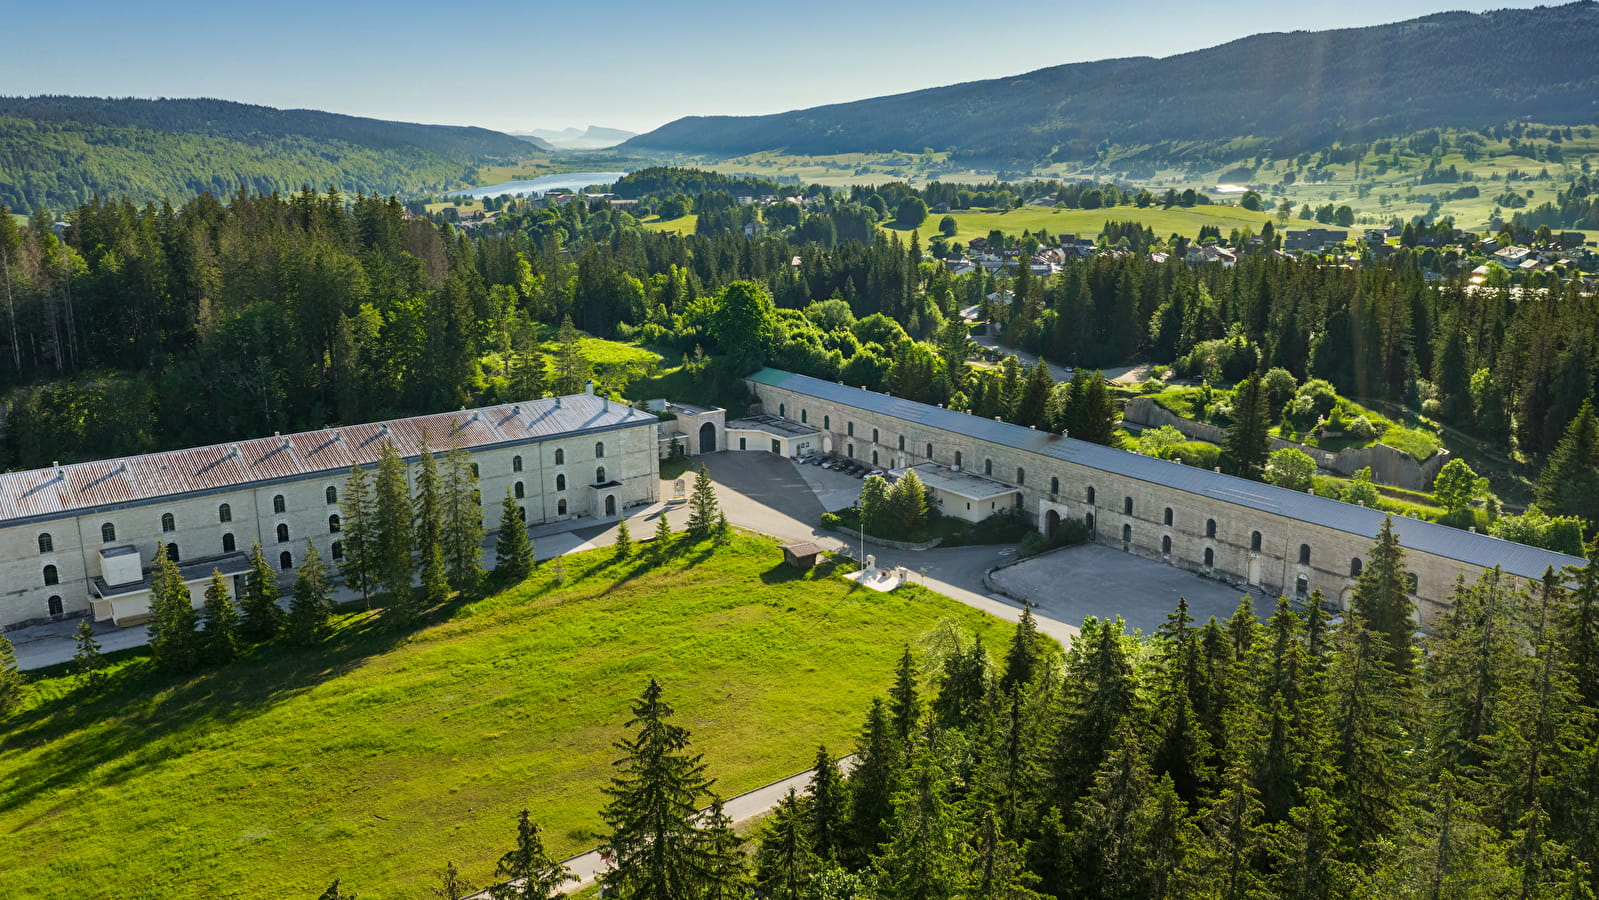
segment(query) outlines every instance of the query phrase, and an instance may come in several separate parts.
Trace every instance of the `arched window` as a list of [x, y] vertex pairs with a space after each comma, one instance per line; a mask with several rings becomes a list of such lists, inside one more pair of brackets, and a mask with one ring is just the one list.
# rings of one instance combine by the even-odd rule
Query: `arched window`
[[221, 503], [218, 508], [218, 517], [219, 523], [230, 523], [232, 520], [231, 506], [227, 503]]
[[1349, 571], [1350, 577], [1359, 577], [1363, 569], [1363, 560], [1357, 556], [1351, 559]]
[[1258, 552], [1262, 550], [1263, 537], [1261, 532], [1257, 531], [1253, 531], [1251, 535], [1251, 551]]
[[286, 501], [284, 495], [279, 494], [274, 496], [273, 501], [273, 511], [277, 514], [282, 514], [286, 512]]
[[801, 413], [801, 423], [808, 423], [808, 410], [802, 408]]
[[478, 463], [472, 462], [469, 467], [471, 473], [471, 477], [475, 480], [480, 478], [480, 471]]
[[1025, 472], [1022, 467], [1018, 467], [1016, 471], [1016, 484], [1020, 486], [1025, 484]]
[[515, 455], [512, 460], [512, 469], [513, 473], [519, 473], [523, 471], [523, 461], [521, 455]]
[[926, 449], [925, 456], [930, 460], [933, 456], [933, 445], [930, 441], [926, 445]]
[[1095, 519], [1093, 513], [1086, 513], [1084, 520], [1086, 529], [1091, 533], [1095, 533]]
[[526, 523], [527, 517], [526, 508], [521, 506], [516, 506], [519, 521]]
[[898, 450], [904, 452], [906, 445], [906, 441], [904, 436], [900, 435], [898, 438]]
[[108, 522], [101, 526], [102, 542], [112, 542], [116, 540], [116, 532], [114, 524]]
[[222, 549], [224, 553], [231, 553], [236, 551], [236, 541], [234, 535], [230, 532], [222, 534]]
[[1308, 577], [1301, 575], [1296, 578], [1295, 587], [1296, 597], [1303, 599], [1308, 596], [1309, 592]]
[[344, 559], [344, 549], [342, 541], [334, 541], [331, 546], [332, 558], [337, 561]]
[[1050, 493], [1053, 495], [1058, 495], [1060, 485], [1058, 476], [1052, 476], [1051, 481]]
[[38, 537], [38, 545], [40, 554], [47, 554], [53, 552], [53, 539], [50, 533], [41, 533]]
[[852, 421], [847, 423], [847, 432], [848, 436], [853, 437], [854, 435], [854, 424]]
[[1124, 544], [1131, 544], [1132, 540], [1132, 526], [1129, 524], [1124, 524], [1122, 531], [1122, 540]]
[[515, 499], [521, 499], [525, 497], [525, 490], [523, 482], [518, 481], [513, 484], [513, 494]]
[[1207, 519], [1205, 535], [1208, 538], [1216, 538], [1217, 528], [1216, 521], [1213, 519]]
[[556, 476], [556, 491], [562, 491], [566, 490], [566, 477], [563, 473]]
[[1134, 512], [1134, 502], [1133, 498], [1129, 496], [1124, 496], [1124, 515], [1131, 516]]
[[595, 478], [594, 484], [602, 484], [606, 482], [606, 472], [604, 466], [596, 467]]
[[567, 500], [563, 499], [558, 502], [558, 515], [564, 516], [567, 515], [568, 507]]
[[163, 533], [170, 533], [175, 531], [175, 516], [171, 513], [164, 513], [161, 517], [161, 526]]
[[779, 418], [786, 418], [786, 404], [780, 403], [779, 408]]
[[338, 503], [338, 492], [336, 486], [330, 485], [325, 488], [325, 502], [330, 505]]
[[596, 442], [595, 447], [595, 452], [594, 454], [596, 459], [600, 459], [605, 457], [605, 447], [603, 442]]
[[954, 467], [959, 468], [962, 464], [962, 451], [956, 450], [954, 457]]
[[830, 430], [830, 415], [824, 415], [824, 430]]
[[872, 430], [872, 443], [875, 444], [879, 442], [879, 429], [874, 427]]
[[1211, 568], [1214, 564], [1214, 550], [1211, 548], [1206, 548], [1204, 552], [1203, 562], [1204, 568]]
[[985, 467], [984, 465], [985, 476], [993, 476], [993, 462], [991, 458], [985, 458]]
[[872, 463], [874, 467], [878, 465], [879, 461], [879, 456], [878, 451], [874, 450], [872, 452]]
[[282, 551], [279, 558], [280, 570], [288, 570], [292, 568], [292, 554], [288, 551]]
[[328, 529], [329, 533], [339, 533], [341, 530], [341, 520], [339, 515], [335, 514], [329, 516], [328, 521]]
[[1304, 565], [1309, 565], [1311, 560], [1311, 547], [1307, 544], [1301, 544], [1299, 551], [1299, 564]]
[[1172, 526], [1174, 522], [1174, 512], [1171, 507], [1167, 507], [1164, 509], [1163, 520], [1165, 526]]
[[564, 449], [560, 448], [557, 448], [554, 453], [554, 465], [564, 465]]
[[1086, 503], [1089, 505], [1095, 505], [1095, 490], [1091, 485], [1086, 488]]
[[1162, 537], [1162, 551], [1163, 555], [1169, 556], [1171, 552], [1171, 537], [1168, 535]]
[[1416, 572], [1406, 572], [1406, 584], [1408, 593], [1414, 595], [1419, 591], [1419, 577]]
[[43, 569], [43, 582], [45, 586], [53, 586], [59, 584], [58, 568], [54, 565], [46, 565]]
[[166, 554], [171, 561], [175, 563], [180, 561], [179, 547], [174, 543], [165, 544]]
[[59, 616], [64, 613], [64, 604], [61, 596], [57, 595], [53, 595], [48, 598], [47, 604], [48, 614], [53, 617]]
[[290, 541], [289, 531], [289, 526], [285, 523], [279, 523], [276, 528], [276, 537], [278, 543], [286, 543]]

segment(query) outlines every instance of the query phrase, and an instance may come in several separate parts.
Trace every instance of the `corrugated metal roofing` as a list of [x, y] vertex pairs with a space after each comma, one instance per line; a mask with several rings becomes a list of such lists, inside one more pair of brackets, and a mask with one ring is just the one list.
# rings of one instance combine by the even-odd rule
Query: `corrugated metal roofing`
[[72, 514], [78, 511], [289, 478], [347, 471], [354, 465], [375, 463], [384, 444], [392, 442], [405, 458], [420, 454], [424, 430], [435, 453], [457, 446], [469, 449], [554, 438], [569, 434], [658, 422], [651, 414], [595, 396], [577, 395], [371, 423], [123, 458], [0, 474], [0, 525], [16, 520]]
[[[748, 377], [754, 383], [778, 387], [822, 400], [862, 409], [1123, 476], [1369, 538], [1378, 534], [1385, 512], [1162, 460], [1062, 436], [767, 367]], [[1541, 578], [1548, 567], [1584, 566], [1584, 559], [1437, 524], [1398, 516], [1392, 518], [1402, 547], [1488, 569], [1498, 565], [1511, 574], [1530, 579]]]

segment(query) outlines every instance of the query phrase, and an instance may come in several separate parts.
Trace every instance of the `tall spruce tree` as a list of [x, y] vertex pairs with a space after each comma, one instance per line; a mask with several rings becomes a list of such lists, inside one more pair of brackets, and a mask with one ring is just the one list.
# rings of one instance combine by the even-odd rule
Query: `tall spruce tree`
[[819, 861], [812, 848], [806, 805], [792, 787], [766, 818], [755, 860], [755, 885], [761, 896], [784, 900], [801, 900]]
[[1562, 650], [1573, 678], [1582, 704], [1593, 710], [1599, 710], [1599, 541], [1587, 546], [1588, 565], [1567, 569], [1574, 584], [1568, 600], [1553, 618]]
[[[74, 672], [80, 676], [91, 691], [102, 686], [106, 679], [105, 668], [107, 664], [101, 652], [101, 647], [95, 637], [93, 628], [88, 619], [82, 619], [75, 632], [75, 651], [73, 661]], [[0, 648], [0, 669], [4, 666], [4, 648]], [[0, 682], [4, 681], [4, 673], [0, 671]], [[4, 710], [4, 702], [0, 700], [0, 710]]]
[[153, 561], [149, 630], [151, 654], [157, 665], [168, 671], [179, 672], [193, 671], [201, 661], [202, 648], [198, 628], [199, 618], [188, 587], [184, 584], [176, 562], [172, 560], [163, 544], [158, 543]]
[[313, 645], [322, 640], [326, 633], [333, 608], [331, 583], [327, 567], [314, 544], [309, 539], [293, 585], [288, 620], [288, 630], [294, 641], [303, 646]]
[[1270, 429], [1269, 397], [1258, 376], [1252, 375], [1236, 387], [1233, 394], [1232, 423], [1227, 432], [1225, 445], [1221, 458], [1222, 467], [1227, 473], [1260, 480], [1270, 451]]
[[1537, 485], [1537, 496], [1540, 508], [1551, 516], [1574, 515], [1587, 520], [1590, 530], [1599, 522], [1599, 420], [1594, 411], [1591, 399], [1585, 399], [1550, 456]]
[[887, 828], [892, 818], [894, 794], [897, 790], [900, 764], [900, 744], [895, 738], [886, 707], [881, 698], [875, 698], [872, 703], [856, 746], [856, 763], [849, 779], [850, 843], [844, 861], [855, 868], [863, 866], [887, 837]]
[[202, 654], [206, 662], [212, 665], [224, 665], [236, 658], [238, 651], [238, 631], [240, 616], [232, 601], [225, 581], [219, 570], [214, 570], [204, 593], [203, 610], [204, 630], [202, 636], [203, 649]]
[[1392, 837], [1405, 804], [1406, 728], [1413, 725], [1408, 714], [1406, 679], [1395, 674], [1384, 636], [1369, 626], [1358, 609], [1351, 609], [1344, 623], [1336, 630], [1326, 680], [1326, 747], [1321, 751], [1332, 797], [1338, 802], [1347, 845], [1356, 860], [1367, 861], [1379, 842]]
[[921, 900], [962, 896], [967, 888], [968, 872], [961, 854], [961, 839], [967, 830], [954, 797], [950, 778], [933, 750], [916, 754], [905, 776], [906, 788], [894, 796], [894, 812], [887, 841], [872, 862], [879, 888], [885, 896]]
[[275, 639], [280, 631], [284, 611], [278, 606], [281, 593], [276, 573], [272, 570], [259, 541], [254, 541], [251, 551], [249, 569], [246, 578], [244, 595], [241, 599], [242, 622], [240, 632], [244, 639], [253, 642], [260, 642]]
[[966, 647], [957, 647], [945, 657], [938, 693], [932, 704], [932, 709], [940, 727], [967, 729], [977, 723], [984, 711], [991, 689], [990, 663], [982, 638], [980, 634]]
[[1381, 635], [1387, 654], [1387, 660], [1394, 673], [1408, 679], [1414, 668], [1412, 645], [1414, 604], [1410, 594], [1408, 573], [1404, 567], [1404, 552], [1393, 529], [1392, 518], [1385, 518], [1355, 587], [1351, 607], [1367, 625]]
[[1131, 729], [1124, 727], [1115, 737], [1115, 748], [1097, 773], [1079, 808], [1080, 823], [1067, 841], [1075, 879], [1067, 897], [1154, 900], [1174, 894], [1195, 838], [1169, 779], [1153, 777]]
[[1085, 623], [1068, 657], [1067, 671], [1060, 690], [1057, 733], [1049, 764], [1052, 800], [1060, 809], [1069, 810], [1088, 789], [1095, 774], [1109, 757], [1116, 736], [1128, 718], [1136, 715], [1137, 684], [1133, 663], [1123, 637], [1124, 625], [1121, 619], [1099, 620], [1090, 617]]
[[635, 900], [697, 900], [703, 891], [701, 875], [708, 867], [703, 841], [696, 825], [698, 800], [712, 788], [701, 755], [689, 751], [690, 732], [670, 722], [673, 712], [654, 678], [634, 706], [627, 727], [636, 731], [614, 745], [625, 755], [616, 763], [620, 771], [604, 789], [609, 799], [601, 815], [609, 831], [602, 848], [612, 858], [612, 868], [600, 878], [603, 885]]
[[390, 595], [386, 614], [402, 625], [412, 622], [420, 611], [413, 585], [415, 568], [412, 555], [413, 539], [413, 514], [405, 464], [393, 442], [387, 442], [381, 450], [374, 492], [374, 582]]
[[896, 671], [895, 682], [890, 691], [890, 725], [896, 740], [903, 746], [909, 744], [920, 722], [921, 704], [919, 693], [916, 661], [908, 645], [904, 649]]
[[445, 489], [443, 495], [443, 516], [442, 541], [449, 584], [457, 590], [470, 593], [477, 590], [482, 580], [482, 545], [484, 540], [483, 509], [478, 486], [478, 479], [468, 452], [456, 445], [447, 455]]
[[380, 586], [378, 579], [380, 557], [379, 550], [377, 513], [371, 480], [363, 468], [353, 466], [340, 496], [341, 526], [341, 538], [344, 553], [339, 568], [347, 587], [361, 592], [363, 600], [369, 603], [371, 590]]
[[656, 527], [649, 550], [651, 554], [658, 558], [662, 558], [670, 552], [673, 542], [671, 528], [667, 513], [663, 510], [657, 519]]
[[706, 466], [702, 461], [696, 472], [695, 479], [689, 503], [690, 511], [687, 527], [689, 534], [696, 539], [710, 537], [715, 529], [719, 512], [719, 508], [713, 484]]
[[746, 859], [742, 848], [743, 840], [734, 829], [731, 818], [726, 814], [722, 799], [713, 795], [710, 805], [701, 818], [699, 835], [702, 859], [701, 884], [701, 896], [706, 900], [746, 900], [750, 894], [749, 875]]
[[529, 811], [525, 809], [519, 813], [516, 846], [498, 859], [494, 875], [505, 880], [491, 887], [489, 893], [493, 900], [553, 900], [561, 895], [561, 885], [567, 881], [576, 880], [568, 868], [550, 856], [543, 843], [540, 826], [532, 822]]
[[1048, 402], [1055, 383], [1044, 360], [1039, 359], [1029, 372], [1016, 412], [1016, 423], [1034, 427], [1043, 430], [1049, 430], [1052, 424], [1048, 417]]
[[533, 567], [533, 547], [527, 531], [522, 510], [508, 487], [503, 501], [499, 529], [496, 539], [496, 557], [495, 576], [505, 583], [520, 583], [530, 575]]
[[414, 542], [420, 561], [422, 590], [425, 606], [432, 606], [442, 603], [448, 598], [450, 588], [446, 567], [444, 540], [444, 496], [446, 488], [440, 476], [435, 458], [428, 444], [428, 434], [423, 430], [419, 455], [419, 470], [413, 502], [414, 518]]
[[614, 558], [619, 559], [625, 559], [632, 555], [633, 544], [626, 517], [622, 516], [620, 520], [613, 550]]
[[555, 368], [552, 389], [558, 395], [572, 395], [582, 391], [592, 372], [592, 366], [581, 350], [581, 335], [573, 324], [571, 317], [566, 315], [559, 328], [557, 338], [558, 347], [555, 357]]
[[1042, 651], [1040, 637], [1037, 630], [1036, 621], [1031, 612], [1031, 603], [1024, 604], [1023, 613], [1019, 619], [1006, 658], [1006, 668], [998, 686], [1003, 691], [1024, 687], [1032, 682], [1039, 664]]
[[815, 853], [823, 859], [836, 861], [848, 843], [848, 798], [847, 787], [836, 761], [832, 759], [825, 746], [819, 746], [806, 796], [808, 835], [808, 842]]

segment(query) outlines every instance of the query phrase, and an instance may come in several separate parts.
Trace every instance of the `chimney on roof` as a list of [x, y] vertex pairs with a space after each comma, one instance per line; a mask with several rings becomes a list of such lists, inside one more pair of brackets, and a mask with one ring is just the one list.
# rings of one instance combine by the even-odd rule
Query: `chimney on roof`
[[584, 393], [589, 396], [594, 396], [594, 381], [591, 379], [585, 382]]
[[1182, 464], [1182, 458], [1178, 457], [1177, 458], [1173, 458], [1173, 462], [1180, 465]]
[[559, 410], [562, 406], [562, 397], [555, 397], [555, 408]]
[[1221, 467], [1219, 466], [1214, 466], [1212, 471], [1219, 473], [1221, 472]]

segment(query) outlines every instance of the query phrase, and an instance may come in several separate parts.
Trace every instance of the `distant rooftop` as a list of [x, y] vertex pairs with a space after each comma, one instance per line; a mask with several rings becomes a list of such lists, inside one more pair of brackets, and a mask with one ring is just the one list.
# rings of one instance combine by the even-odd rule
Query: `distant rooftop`
[[760, 415], [727, 422], [725, 426], [728, 430], [753, 430], [788, 438], [819, 434], [819, 429], [806, 425], [802, 425], [776, 416]]

